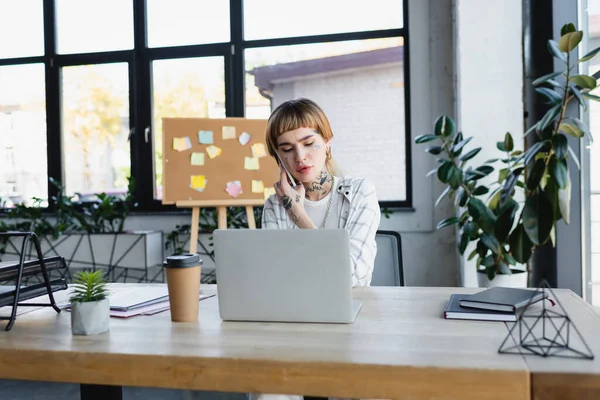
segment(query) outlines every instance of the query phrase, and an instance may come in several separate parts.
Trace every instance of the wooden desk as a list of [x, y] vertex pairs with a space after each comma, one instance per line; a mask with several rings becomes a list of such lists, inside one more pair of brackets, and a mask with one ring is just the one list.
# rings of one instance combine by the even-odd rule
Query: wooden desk
[[[355, 288], [355, 297], [363, 301], [363, 307], [355, 323], [350, 325], [223, 322], [219, 317], [217, 297], [200, 302], [200, 323], [171, 323], [168, 312], [149, 317], [141, 316], [126, 320], [112, 319], [110, 331], [105, 334], [84, 337], [72, 336], [70, 329], [70, 316], [66, 311], [58, 315], [48, 310], [40, 310], [20, 316], [11, 331], [0, 333], [0, 378], [124, 386], [136, 386], [242, 392], [282, 393], [361, 398], [458, 399], [529, 399], [531, 395], [529, 366], [535, 364], [518, 355], [501, 355], [496, 352], [507, 332], [503, 324], [495, 322], [455, 321], [442, 319], [442, 310], [451, 293], [471, 293], [480, 289], [450, 288]], [[127, 285], [114, 284], [114, 290], [123, 290]], [[216, 291], [215, 287], [205, 286], [204, 291]], [[592, 340], [590, 330], [586, 330], [588, 343]]]
[[[532, 375], [532, 396], [533, 400], [594, 399], [600, 399], [600, 317], [592, 306], [570, 290], [560, 290], [553, 290], [558, 296], [561, 304], [585, 340], [595, 356], [594, 360], [588, 360], [552, 357], [545, 358], [537, 356], [526, 356], [525, 358]], [[574, 336], [575, 332], [571, 329], [570, 344], [574, 349], [585, 350], [584, 345]]]

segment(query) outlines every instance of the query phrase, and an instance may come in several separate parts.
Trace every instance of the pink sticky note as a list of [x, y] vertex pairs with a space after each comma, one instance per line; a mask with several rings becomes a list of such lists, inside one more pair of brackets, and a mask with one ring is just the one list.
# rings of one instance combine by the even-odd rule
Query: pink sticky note
[[242, 192], [241, 182], [239, 181], [231, 181], [226, 184], [226, 188], [225, 190], [228, 194], [234, 198], [237, 198], [243, 191]]

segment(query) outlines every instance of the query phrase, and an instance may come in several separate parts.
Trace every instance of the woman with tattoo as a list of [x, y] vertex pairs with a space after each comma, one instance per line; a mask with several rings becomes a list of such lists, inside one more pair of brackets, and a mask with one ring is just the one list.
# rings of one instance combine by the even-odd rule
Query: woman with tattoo
[[[350, 253], [353, 270], [353, 286], [370, 286], [376, 252], [375, 236], [380, 222], [380, 210], [374, 186], [365, 179], [339, 175], [332, 158], [331, 145], [333, 134], [329, 121], [322, 109], [314, 102], [308, 99], [303, 98], [284, 102], [275, 109], [268, 120], [266, 131], [266, 142], [270, 156], [275, 158], [280, 166], [280, 179], [274, 185], [276, 193], [266, 200], [262, 217], [262, 229], [305, 229], [346, 228], [350, 233]], [[286, 174], [286, 167], [298, 185], [294, 189]]]

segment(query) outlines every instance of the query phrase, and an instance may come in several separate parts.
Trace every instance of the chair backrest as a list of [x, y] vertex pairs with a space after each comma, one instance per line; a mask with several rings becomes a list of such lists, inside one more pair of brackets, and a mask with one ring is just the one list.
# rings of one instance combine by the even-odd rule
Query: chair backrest
[[378, 230], [376, 234], [377, 252], [375, 260], [371, 286], [404, 286], [403, 264], [402, 260], [401, 241], [401, 237], [398, 232], [392, 231]]

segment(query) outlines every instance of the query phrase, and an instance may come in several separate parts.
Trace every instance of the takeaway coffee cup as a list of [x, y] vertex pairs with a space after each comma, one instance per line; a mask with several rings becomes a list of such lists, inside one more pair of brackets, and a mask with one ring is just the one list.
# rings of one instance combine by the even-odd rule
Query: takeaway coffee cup
[[198, 254], [182, 254], [167, 257], [163, 263], [166, 273], [171, 315], [171, 320], [175, 322], [194, 322], [198, 320], [199, 295], [200, 289], [201, 268], [202, 262]]

